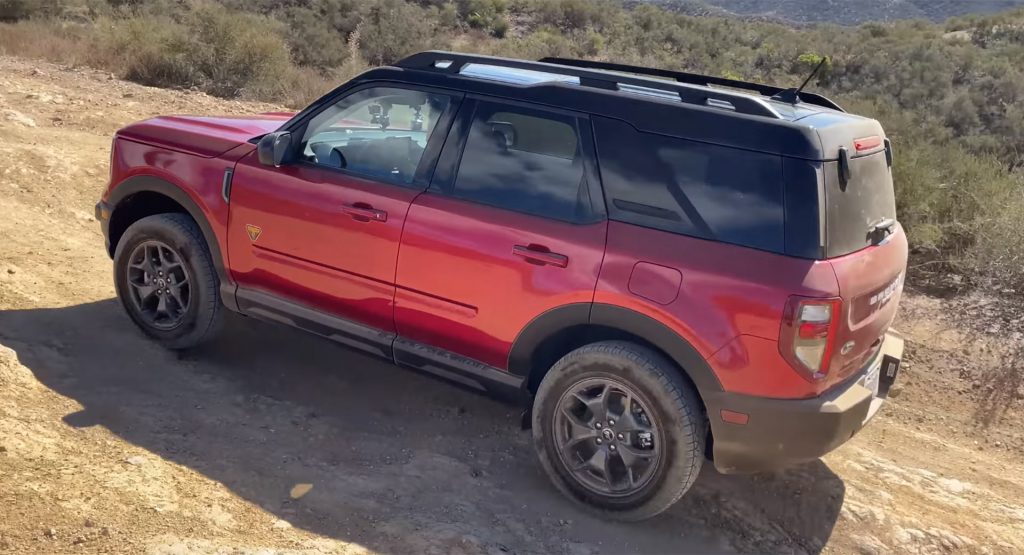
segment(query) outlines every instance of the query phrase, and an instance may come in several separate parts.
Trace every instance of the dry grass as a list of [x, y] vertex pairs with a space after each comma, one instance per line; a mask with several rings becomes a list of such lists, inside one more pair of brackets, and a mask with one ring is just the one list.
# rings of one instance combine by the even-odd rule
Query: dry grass
[[0, 23], [0, 54], [45, 60], [65, 65], [107, 67], [112, 60], [103, 60], [101, 54], [96, 47], [94, 27], [52, 20], [28, 20], [15, 23]]

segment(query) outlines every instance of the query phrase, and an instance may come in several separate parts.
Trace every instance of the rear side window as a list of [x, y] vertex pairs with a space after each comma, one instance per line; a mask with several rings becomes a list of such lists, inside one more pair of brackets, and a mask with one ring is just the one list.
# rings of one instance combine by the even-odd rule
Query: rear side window
[[583, 158], [576, 117], [486, 102], [480, 102], [476, 108], [454, 185], [453, 196], [502, 208], [565, 221], [577, 220], [584, 206], [580, 195], [585, 195]]
[[639, 131], [624, 122], [603, 118], [594, 118], [600, 170], [610, 217], [616, 220], [652, 228], [777, 252], [784, 252], [784, 216], [782, 178], [782, 161], [779, 156], [752, 152]]

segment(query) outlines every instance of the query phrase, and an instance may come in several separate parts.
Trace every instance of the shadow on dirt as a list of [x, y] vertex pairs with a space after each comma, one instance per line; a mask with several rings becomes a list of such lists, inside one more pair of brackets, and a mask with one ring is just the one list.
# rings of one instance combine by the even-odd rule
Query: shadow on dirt
[[[294, 526], [387, 553], [464, 551], [467, 539], [487, 552], [660, 553], [758, 551], [819, 552], [831, 533], [844, 497], [844, 483], [820, 461], [780, 474], [748, 477], [720, 476], [707, 465], [693, 492], [665, 515], [640, 524], [609, 523], [580, 512], [550, 487], [535, 461], [529, 435], [518, 428], [518, 409], [293, 330], [230, 315], [222, 337], [204, 348], [185, 354], [169, 353], [145, 339], [132, 326], [115, 299], [63, 308], [0, 312], [0, 338], [47, 387], [80, 403], [85, 409], [64, 418], [73, 427], [101, 426], [166, 460], [192, 468]], [[287, 494], [295, 483], [312, 483], [314, 490], [298, 501]]]

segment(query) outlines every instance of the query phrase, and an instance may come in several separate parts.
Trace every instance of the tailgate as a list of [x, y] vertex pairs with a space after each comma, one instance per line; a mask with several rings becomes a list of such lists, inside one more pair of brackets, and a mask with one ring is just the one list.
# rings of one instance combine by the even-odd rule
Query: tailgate
[[907, 241], [902, 227], [896, 224], [894, 232], [879, 244], [830, 260], [836, 275], [843, 304], [841, 319], [842, 323], [837, 333], [829, 374], [837, 379], [843, 379], [860, 369], [877, 353], [884, 335], [893, 321], [902, 291], [908, 253]]

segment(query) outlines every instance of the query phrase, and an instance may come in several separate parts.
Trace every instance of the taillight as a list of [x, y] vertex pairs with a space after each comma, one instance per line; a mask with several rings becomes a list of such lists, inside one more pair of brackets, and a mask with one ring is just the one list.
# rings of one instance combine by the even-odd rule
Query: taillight
[[871, 136], [857, 139], [854, 140], [855, 150], [859, 153], [861, 153], [873, 150], [883, 145], [883, 139], [879, 136]]
[[809, 298], [792, 296], [787, 304], [781, 327], [779, 349], [784, 358], [809, 381], [820, 381], [827, 376], [840, 319], [842, 300], [837, 298], [827, 299]]

